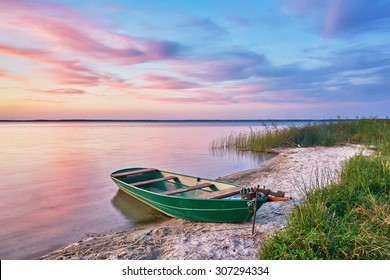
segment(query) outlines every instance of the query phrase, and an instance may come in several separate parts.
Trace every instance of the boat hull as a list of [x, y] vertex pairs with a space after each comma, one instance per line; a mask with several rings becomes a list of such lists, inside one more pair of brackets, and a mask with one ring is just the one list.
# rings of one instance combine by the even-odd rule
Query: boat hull
[[[250, 220], [254, 213], [254, 205], [248, 200], [241, 199], [239, 195], [232, 197], [216, 199], [189, 197], [180, 195], [166, 195], [138, 187], [133, 186], [132, 184], [119, 179], [112, 177], [113, 180], [120, 189], [144, 203], [171, 217], [189, 220], [199, 222], [239, 223]], [[223, 184], [223, 187], [231, 186], [237, 188], [237, 185], [230, 184], [213, 180], [206, 180], [217, 185]], [[256, 206], [256, 212], [267, 199], [267, 197], [262, 197], [257, 201]], [[194, 177], [179, 174], [187, 178], [200, 179]], [[124, 172], [122, 170], [116, 172]]]

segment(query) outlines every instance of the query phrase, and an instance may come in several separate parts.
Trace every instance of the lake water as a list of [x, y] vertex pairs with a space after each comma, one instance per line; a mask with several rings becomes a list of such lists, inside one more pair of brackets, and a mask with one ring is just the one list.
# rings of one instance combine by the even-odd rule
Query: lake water
[[[218, 177], [258, 166], [264, 163], [270, 157], [263, 154], [224, 152], [213, 152], [209, 147], [211, 141], [232, 132], [244, 132], [253, 129], [262, 129], [264, 123], [256, 122], [2, 122], [0, 126], [1, 151], [0, 160], [0, 259], [28, 259], [35, 258], [69, 243], [74, 242], [84, 237], [89, 233], [98, 233], [122, 230], [142, 224], [157, 222], [168, 218], [119, 191], [110, 178], [110, 173], [119, 169], [131, 167], [151, 167], [201, 177], [214, 179]], [[286, 125], [280, 121], [277, 125]]]

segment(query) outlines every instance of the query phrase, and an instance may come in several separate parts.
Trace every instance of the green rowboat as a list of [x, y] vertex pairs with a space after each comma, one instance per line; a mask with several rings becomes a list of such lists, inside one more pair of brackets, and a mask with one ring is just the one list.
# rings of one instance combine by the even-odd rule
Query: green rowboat
[[164, 213], [169, 216], [193, 221], [202, 222], [238, 223], [250, 220], [254, 213], [267, 201], [268, 197], [260, 192], [259, 196], [255, 204], [254, 198], [244, 199], [243, 190], [245, 189], [236, 185], [224, 182], [179, 174], [160, 170], [152, 168], [131, 168], [116, 171], [111, 174], [111, 178], [121, 190], [150, 206]]

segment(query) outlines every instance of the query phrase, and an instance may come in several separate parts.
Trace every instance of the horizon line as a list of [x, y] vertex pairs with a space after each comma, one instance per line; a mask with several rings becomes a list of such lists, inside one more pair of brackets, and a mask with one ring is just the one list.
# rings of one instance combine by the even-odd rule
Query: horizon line
[[[338, 118], [323, 118], [319, 119], [311, 118], [283, 119], [220, 119], [81, 119], [77, 118], [73, 119], [29, 119], [0, 119], [0, 122], [240, 122], [245, 121], [249, 122], [256, 121], [337, 121], [350, 120], [373, 119], [364, 117], [360, 118]], [[374, 118], [379, 120], [383, 119], [384, 120], [388, 118]]]

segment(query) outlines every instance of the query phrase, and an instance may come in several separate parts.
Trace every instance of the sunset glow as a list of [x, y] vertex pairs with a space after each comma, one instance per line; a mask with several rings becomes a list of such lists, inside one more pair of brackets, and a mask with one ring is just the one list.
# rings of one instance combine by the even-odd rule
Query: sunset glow
[[307, 0], [263, 1], [125, 1], [1, 0], [0, 37], [0, 119], [242, 119], [332, 118], [338, 116], [351, 118], [369, 116], [386, 117], [390, 111], [390, 35], [390, 5], [388, 1], [342, 0], [311, 1]]

